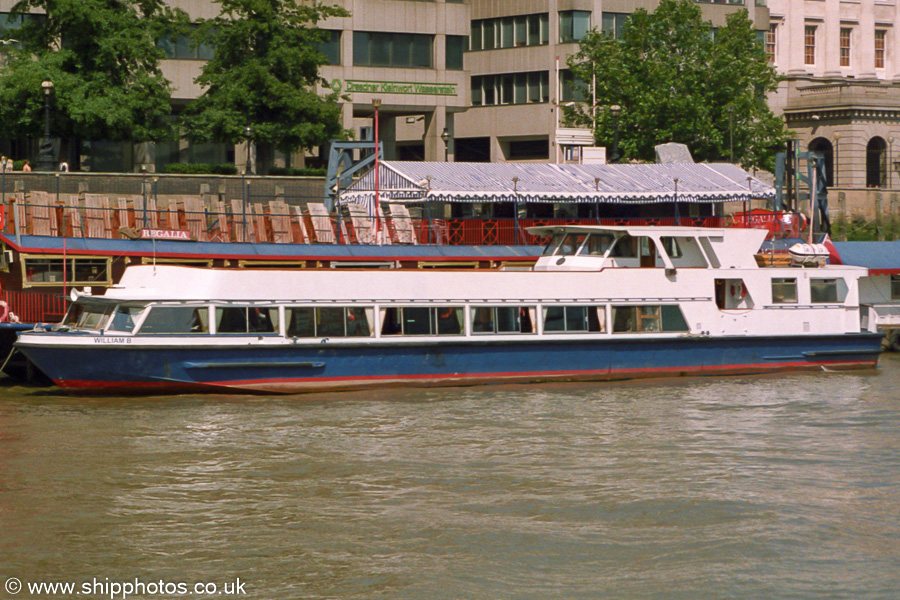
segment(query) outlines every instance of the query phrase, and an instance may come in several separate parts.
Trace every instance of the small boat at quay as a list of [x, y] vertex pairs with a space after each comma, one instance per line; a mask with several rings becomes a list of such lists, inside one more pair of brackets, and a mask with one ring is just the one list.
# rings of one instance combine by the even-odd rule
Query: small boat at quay
[[757, 254], [766, 234], [764, 230], [669, 227], [560, 226], [535, 228], [529, 232], [551, 240], [532, 269], [499, 270], [333, 270], [300, 271], [202, 269], [178, 266], [132, 265], [104, 295], [73, 294], [73, 303], [61, 324], [21, 333], [16, 346], [61, 388], [73, 393], [121, 393], [224, 392], [288, 393], [402, 385], [454, 385], [561, 380], [609, 380], [661, 376], [744, 374], [808, 369], [875, 368], [882, 340], [869, 309], [859, 305], [858, 283], [868, 270], [848, 265], [776, 266]]

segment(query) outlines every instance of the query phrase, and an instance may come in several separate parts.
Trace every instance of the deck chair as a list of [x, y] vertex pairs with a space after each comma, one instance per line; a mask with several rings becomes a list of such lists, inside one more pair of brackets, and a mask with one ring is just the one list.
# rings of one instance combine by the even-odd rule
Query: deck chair
[[406, 206], [398, 203], [390, 203], [389, 206], [393, 228], [395, 233], [395, 241], [400, 244], [411, 244], [416, 245], [418, 242], [415, 232], [410, 214]]
[[159, 214], [157, 208], [156, 199], [151, 196], [146, 197], [146, 204], [143, 196], [136, 196], [132, 201], [133, 209], [134, 213], [135, 227], [139, 229], [146, 228], [159, 228]]
[[92, 238], [96, 238], [111, 239], [113, 230], [112, 223], [112, 216], [107, 196], [94, 194], [84, 194], [85, 209], [84, 213], [86, 236]]
[[275, 243], [292, 243], [294, 240], [291, 224], [289, 206], [282, 200], [269, 201], [269, 216], [271, 224], [272, 234], [272, 241]]
[[241, 200], [231, 200], [232, 216], [231, 223], [232, 241], [239, 242], [255, 242], [253, 229], [252, 216], [252, 207], [247, 207], [246, 213], [244, 213], [244, 208]]
[[252, 209], [253, 213], [252, 220], [253, 231], [257, 242], [264, 243], [271, 241], [269, 233], [269, 226], [267, 217], [264, 206], [258, 203], [252, 205]]
[[32, 235], [47, 236], [58, 236], [58, 230], [55, 197], [46, 192], [32, 192], [29, 198], [29, 202], [26, 208], [26, 217], [30, 222], [30, 230]]
[[115, 207], [113, 211], [113, 226], [117, 232], [120, 228], [135, 228], [135, 215], [127, 197], [118, 197], [115, 201]]
[[375, 229], [375, 221], [369, 216], [366, 206], [355, 203], [348, 203], [346, 207], [350, 216], [350, 220], [358, 244], [376, 244]]
[[21, 234], [29, 234], [31, 226], [30, 221], [27, 215], [28, 211], [28, 205], [26, 202], [26, 195], [22, 192], [14, 192], [15, 204], [15, 210], [10, 210], [9, 220], [11, 224], [9, 230], [11, 233], [15, 233], [15, 222], [17, 216]]
[[309, 230], [306, 223], [306, 218], [299, 206], [292, 206], [291, 209], [292, 216], [291, 221], [291, 226], [296, 242], [304, 244], [312, 242], [308, 232]]
[[62, 214], [62, 219], [63, 235], [69, 237], [85, 237], [84, 223], [79, 198], [75, 196], [67, 194], [61, 196], [63, 205]]
[[324, 203], [308, 203], [307, 208], [310, 214], [316, 242], [333, 244], [336, 243], [335, 231], [334, 231], [329, 213], [325, 207]]
[[199, 197], [185, 197], [180, 202], [184, 215], [184, 219], [186, 228], [190, 233], [193, 239], [200, 241], [207, 241], [207, 221], [206, 210], [203, 203]]
[[210, 200], [206, 210], [206, 240], [216, 242], [230, 242], [230, 231], [228, 221], [228, 215], [225, 207], [225, 203], [217, 200]]

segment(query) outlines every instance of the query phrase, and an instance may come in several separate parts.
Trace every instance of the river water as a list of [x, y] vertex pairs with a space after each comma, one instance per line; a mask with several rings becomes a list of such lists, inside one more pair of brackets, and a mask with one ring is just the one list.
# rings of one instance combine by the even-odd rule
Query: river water
[[[142, 399], [69, 398], [48, 390], [0, 388], [0, 587], [0, 598], [60, 598], [467, 599], [897, 599], [900, 585], [900, 355], [885, 354], [878, 370], [733, 378], [696, 378], [626, 383], [502, 386], [279, 397], [184, 396]], [[33, 587], [43, 583], [73, 583], [78, 593], [63, 594]]]

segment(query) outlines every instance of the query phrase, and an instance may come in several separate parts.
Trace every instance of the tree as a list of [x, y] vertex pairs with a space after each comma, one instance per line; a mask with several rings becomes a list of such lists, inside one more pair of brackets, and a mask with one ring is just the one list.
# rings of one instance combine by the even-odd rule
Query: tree
[[318, 70], [327, 60], [318, 48], [327, 38], [327, 33], [315, 27], [324, 18], [349, 16], [343, 8], [293, 0], [216, 0], [221, 6], [221, 13], [217, 18], [201, 21], [193, 40], [213, 48], [213, 57], [205, 65], [195, 82], [205, 88], [204, 93], [187, 107], [183, 115], [184, 132], [192, 140], [237, 143], [248, 140], [263, 146], [270, 145], [286, 153], [299, 148], [312, 148], [347, 134], [341, 127], [341, 111], [338, 94], [317, 95], [316, 86], [324, 83]]
[[[714, 32], [710, 24], [702, 20], [700, 8], [690, 0], [663, 0], [652, 14], [642, 9], [635, 11], [627, 22], [622, 40], [594, 29], [582, 39], [579, 52], [568, 59], [569, 67], [582, 86], [589, 88], [591, 82], [596, 81], [596, 112], [580, 107], [567, 110], [568, 116], [576, 123], [593, 127], [597, 141], [609, 144], [617, 127], [620, 151], [627, 159], [654, 160], [656, 144], [671, 142], [686, 143], [697, 161], [733, 160], [745, 166], [772, 168], [775, 153], [789, 136], [782, 120], [773, 114], [766, 103], [766, 94], [776, 89], [779, 77], [769, 63], [745, 10], [729, 15], [726, 26]], [[617, 120], [608, 107], [619, 104], [621, 110]]]
[[[164, 118], [171, 113], [169, 84], [161, 74], [159, 64], [164, 55], [156, 46], [156, 39], [182, 19], [181, 13], [165, 6], [163, 0], [21, 0], [13, 7], [11, 15], [20, 19], [20, 26], [7, 31], [7, 53], [0, 71], [0, 117], [8, 137], [38, 137], [43, 128], [43, 101], [41, 82], [47, 79], [54, 84], [51, 132], [67, 141], [96, 140], [145, 142], [170, 136]], [[43, 15], [30, 14], [35, 10], [43, 11]]]

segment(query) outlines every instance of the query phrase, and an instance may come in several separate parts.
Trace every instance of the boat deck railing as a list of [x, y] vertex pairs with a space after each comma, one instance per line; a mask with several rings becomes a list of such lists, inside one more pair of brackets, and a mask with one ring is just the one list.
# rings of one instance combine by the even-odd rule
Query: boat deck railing
[[3, 289], [0, 293], [0, 301], [5, 302], [3, 309], [3, 322], [12, 322], [16, 320], [22, 323], [56, 323], [62, 320], [68, 306], [68, 298], [56, 293], [50, 293], [43, 291], [11, 291]]
[[743, 227], [766, 228], [777, 237], [781, 220], [776, 213], [765, 216], [634, 218], [434, 218], [411, 215], [404, 205], [387, 204], [377, 217], [366, 215], [362, 207], [350, 207], [339, 213], [329, 213], [323, 204], [290, 205], [279, 200], [262, 203], [228, 202], [204, 202], [198, 197], [186, 197], [158, 207], [152, 199], [132, 198], [111, 199], [105, 196], [87, 194], [73, 195], [60, 199], [50, 194], [34, 193], [3, 205], [3, 231], [10, 236], [27, 235], [111, 239], [139, 238], [143, 229], [160, 229], [187, 232], [191, 240], [209, 242], [319, 244], [525, 245], [542, 244], [545, 240], [526, 231], [529, 227], [547, 225], [675, 225], [698, 227]]

